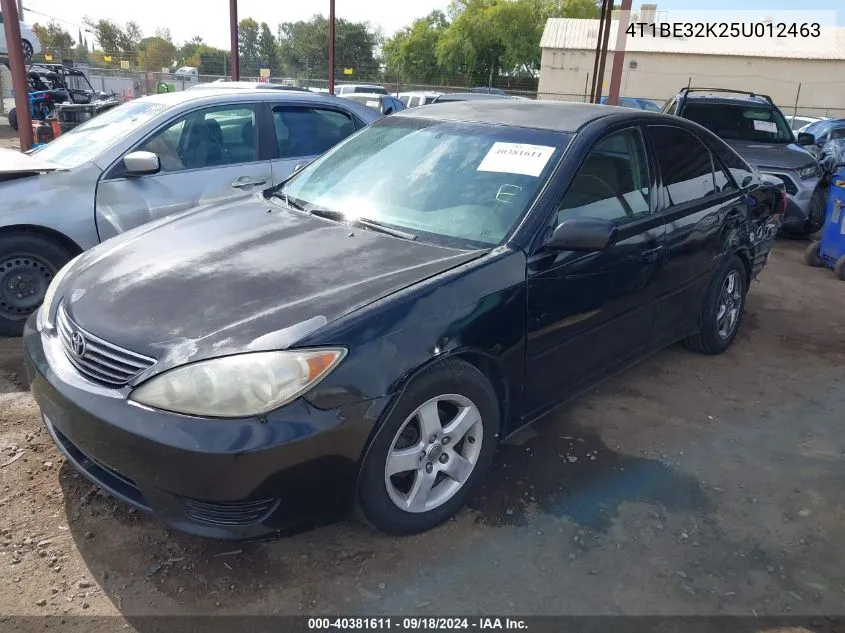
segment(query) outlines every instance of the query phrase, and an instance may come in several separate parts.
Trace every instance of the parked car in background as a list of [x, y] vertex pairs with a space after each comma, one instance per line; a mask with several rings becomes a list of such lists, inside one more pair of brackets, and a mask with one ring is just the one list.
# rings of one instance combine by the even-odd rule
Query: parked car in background
[[69, 259], [102, 241], [147, 222], [204, 204], [236, 197], [265, 188], [288, 177], [298, 163], [312, 159], [356, 131], [381, 117], [376, 111], [350, 100], [304, 92], [272, 90], [235, 90], [222, 88], [167, 93], [133, 100], [97, 116], [25, 157], [37, 161], [29, 171], [18, 168], [11, 173], [0, 160], [0, 196], [4, 200], [0, 220], [0, 334], [13, 335], [21, 333], [24, 321], [41, 303], [49, 282]]
[[475, 87], [470, 89], [470, 92], [475, 93], [489, 94], [502, 95], [504, 96], [508, 94], [503, 90], [498, 88], [482, 86], [480, 87]]
[[[198, 82], [199, 72], [197, 67], [191, 67], [185, 66], [177, 69], [174, 73], [174, 78], [178, 80], [192, 82]], [[222, 81], [219, 83], [223, 83]]]
[[445, 93], [435, 98], [432, 103], [440, 103], [462, 101], [479, 101], [484, 100], [519, 99], [508, 95], [502, 95], [495, 93], [480, 93], [470, 92], [468, 93]]
[[424, 92], [401, 92], [396, 95], [399, 99], [407, 108], [416, 107], [433, 103], [435, 99], [443, 93], [430, 91]]
[[821, 118], [817, 117], [797, 116], [793, 115], [786, 118], [793, 132], [804, 131], [804, 128], [810, 124], [821, 121], [826, 120], [826, 118], [822, 117]]
[[344, 96], [348, 94], [358, 93], [379, 94], [388, 94], [386, 89], [382, 86], [369, 84], [340, 84], [335, 86], [335, 94], [339, 96]]
[[360, 93], [351, 93], [343, 96], [343, 98], [352, 100], [374, 109], [381, 114], [386, 116], [405, 109], [404, 105], [398, 98], [389, 95]]
[[[41, 53], [42, 49], [42, 45], [39, 38], [32, 28], [32, 27], [20, 21], [20, 28], [23, 52], [26, 61], [31, 61], [34, 55]], [[8, 51], [2, 13], [0, 13], [0, 54], [8, 54]]]
[[604, 377], [679, 339], [700, 353], [725, 352], [740, 330], [748, 287], [766, 263], [785, 201], [782, 186], [764, 178], [715, 135], [683, 119], [629, 109], [585, 104], [488, 100], [412, 108], [381, 120], [332, 149], [276, 188], [143, 226], [83, 255], [59, 273], [39, 314], [29, 319], [24, 338], [26, 370], [48, 432], [71, 465], [110, 494], [178, 529], [213, 538], [256, 538], [312, 519], [327, 520], [356, 505], [371, 524], [385, 533], [408, 534], [430, 529], [458, 512], [482, 482], [500, 441]]
[[829, 141], [840, 139], [845, 135], [845, 119], [827, 119], [812, 123], [806, 126], [803, 131], [814, 136], [815, 144], [818, 151]]
[[[618, 106], [626, 107], [656, 112], [661, 112], [661, 106], [652, 100], [645, 99], [626, 97], [620, 97]], [[607, 104], [608, 100], [608, 96], [603, 96], [599, 99], [601, 104]]]
[[212, 90], [235, 89], [284, 90], [300, 92], [307, 92], [307, 89], [289, 85], [257, 82], [235, 81], [214, 81], [216, 82], [199, 83], [186, 90]]
[[826, 198], [821, 182], [822, 171], [815, 158], [806, 148], [816, 142], [812, 134], [799, 133], [796, 137], [780, 110], [769, 96], [725, 89], [684, 88], [664, 106], [663, 112], [692, 120], [718, 135], [756, 168], [781, 180], [790, 199], [783, 223], [784, 231], [801, 236], [808, 235], [819, 230], [823, 226]]

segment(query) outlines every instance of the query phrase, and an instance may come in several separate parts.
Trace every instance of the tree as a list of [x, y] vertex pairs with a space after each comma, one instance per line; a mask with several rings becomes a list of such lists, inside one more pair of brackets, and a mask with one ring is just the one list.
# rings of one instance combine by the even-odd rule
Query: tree
[[161, 37], [144, 38], [138, 46], [139, 54], [138, 58], [139, 64], [143, 70], [159, 72], [164, 67], [170, 68], [176, 60], [178, 52], [173, 43]]
[[37, 35], [42, 45], [42, 49], [47, 53], [57, 54], [61, 57], [70, 55], [75, 45], [74, 38], [55, 21], [51, 21], [46, 27], [39, 24], [33, 25], [33, 30]]
[[238, 44], [240, 63], [246, 74], [257, 74], [257, 63], [259, 59], [259, 25], [253, 18], [245, 18], [239, 22], [238, 33]]
[[401, 30], [384, 43], [382, 51], [388, 77], [403, 75], [407, 80], [426, 83], [437, 83], [441, 72], [437, 66], [437, 44], [448, 26], [448, 22], [443, 11], [435, 10], [426, 17], [415, 20], [411, 26]]
[[[324, 78], [328, 77], [328, 53], [327, 46], [329, 30], [328, 20], [320, 15], [315, 15], [309, 21], [287, 22], [279, 25], [280, 61], [287, 73], [297, 76], [302, 75], [309, 77]], [[378, 42], [378, 36], [371, 25], [364, 23], [356, 23], [338, 19], [336, 23], [336, 71], [341, 72], [343, 68], [352, 68], [358, 78], [378, 75], [379, 65], [373, 53]]]
[[262, 22], [260, 26], [260, 33], [258, 41], [258, 55], [262, 68], [266, 68], [270, 69], [271, 75], [277, 75], [279, 70], [278, 55], [278, 44], [267, 23]]
[[104, 19], [95, 21], [87, 17], [82, 21], [94, 35], [102, 51], [107, 55], [120, 58], [133, 58], [143, 37], [140, 27], [134, 22], [128, 22], [123, 28], [112, 20]]

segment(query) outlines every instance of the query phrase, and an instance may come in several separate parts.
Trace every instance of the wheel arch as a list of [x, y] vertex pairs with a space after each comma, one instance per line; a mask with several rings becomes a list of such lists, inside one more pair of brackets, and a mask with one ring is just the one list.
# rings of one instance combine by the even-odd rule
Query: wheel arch
[[73, 240], [66, 235], [60, 232], [50, 228], [38, 225], [17, 224], [0, 227], [0, 237], [4, 237], [12, 235], [35, 235], [52, 241], [56, 243], [66, 250], [71, 257], [78, 255], [84, 250]]

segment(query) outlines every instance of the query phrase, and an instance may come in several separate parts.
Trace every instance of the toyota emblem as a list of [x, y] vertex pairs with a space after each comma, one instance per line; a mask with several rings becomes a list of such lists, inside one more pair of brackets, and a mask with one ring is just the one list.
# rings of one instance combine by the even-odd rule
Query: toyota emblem
[[86, 342], [84, 336], [79, 330], [72, 332], [70, 341], [71, 343], [71, 348], [73, 352], [77, 357], [82, 358], [86, 351]]

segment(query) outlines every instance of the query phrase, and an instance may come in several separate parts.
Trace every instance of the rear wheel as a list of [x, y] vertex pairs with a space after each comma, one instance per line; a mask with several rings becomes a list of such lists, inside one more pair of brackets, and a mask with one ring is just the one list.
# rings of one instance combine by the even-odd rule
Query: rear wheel
[[8, 112], [8, 118], [9, 124], [12, 129], [16, 131], [18, 130], [18, 122], [16, 110], [17, 109], [13, 108]]
[[40, 307], [47, 289], [58, 270], [68, 262], [71, 256], [66, 250], [56, 243], [38, 235], [18, 234], [0, 237], [0, 335], [11, 336], [18, 336], [22, 333], [25, 321], [32, 313]]
[[702, 314], [700, 332], [684, 340], [685, 345], [691, 350], [707, 354], [718, 354], [727, 350], [735, 338], [741, 324], [744, 309], [747, 286], [747, 277], [744, 262], [737, 256], [733, 256], [726, 266], [715, 276], [705, 299]]
[[381, 532], [399, 535], [409, 535], [430, 529], [451, 517], [463, 506], [489, 467], [497, 445], [500, 422], [498, 400], [487, 378], [474, 367], [462, 361], [448, 360], [426, 370], [409, 385], [373, 440], [362, 466], [358, 489], [358, 503], [365, 519]]
[[33, 54], [33, 47], [31, 43], [27, 40], [22, 41], [23, 54], [27, 62], [31, 61]]
[[804, 253], [804, 259], [806, 264], [812, 267], [821, 267], [824, 265], [820, 255], [820, 241], [814, 241], [807, 246]]

